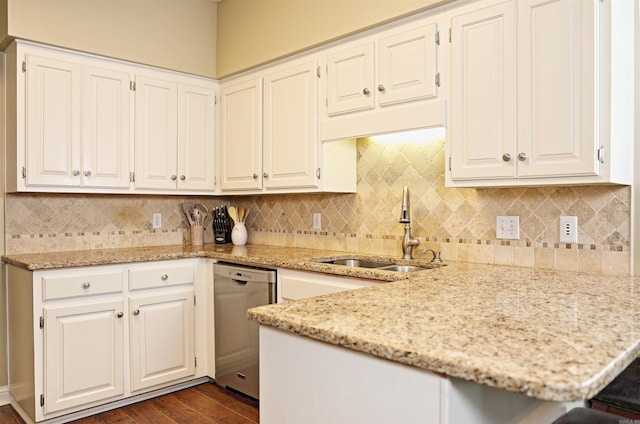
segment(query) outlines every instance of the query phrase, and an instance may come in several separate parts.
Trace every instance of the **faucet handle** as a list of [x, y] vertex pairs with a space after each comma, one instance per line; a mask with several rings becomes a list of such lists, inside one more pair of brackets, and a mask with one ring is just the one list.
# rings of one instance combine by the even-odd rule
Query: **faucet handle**
[[422, 253], [425, 254], [428, 252], [430, 252], [433, 254], [433, 258], [431, 262], [438, 263], [442, 263], [441, 257], [440, 256], [440, 252], [429, 248], [427, 248], [422, 250]]

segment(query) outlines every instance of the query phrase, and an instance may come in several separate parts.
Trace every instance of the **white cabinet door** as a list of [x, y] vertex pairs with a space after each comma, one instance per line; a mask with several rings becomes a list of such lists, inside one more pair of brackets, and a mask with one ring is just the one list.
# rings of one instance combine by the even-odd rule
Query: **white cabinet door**
[[26, 55], [26, 184], [38, 186], [80, 186], [82, 124], [81, 119], [82, 95], [82, 69], [79, 64], [52, 58]]
[[318, 186], [318, 178], [316, 174], [318, 159], [317, 105], [318, 93], [317, 61], [310, 60], [289, 67], [264, 77], [264, 129], [263, 174], [265, 188], [278, 188], [313, 187]]
[[518, 153], [526, 155], [526, 159], [518, 162], [518, 177], [558, 177], [576, 175], [598, 175], [596, 127], [595, 102], [596, 85], [595, 80], [595, 5], [593, 1], [575, 0], [518, 0]]
[[262, 190], [262, 137], [263, 133], [262, 98], [262, 78], [250, 78], [250, 79], [221, 87], [221, 111], [220, 124], [221, 128], [220, 151], [221, 158], [220, 163], [221, 180], [220, 185], [222, 190]]
[[452, 118], [449, 132], [450, 154], [450, 173], [452, 180], [465, 179], [514, 178], [516, 174], [516, 104], [515, 31], [514, 2], [508, 1], [454, 16], [451, 21], [451, 102]]
[[141, 189], [157, 189], [176, 190], [177, 184], [177, 84], [171, 81], [139, 75], [136, 80], [135, 164], [135, 187]]
[[277, 289], [278, 293], [277, 297], [279, 302], [296, 300], [338, 292], [342, 291], [351, 290], [378, 284], [377, 282], [357, 279], [353, 279], [321, 274], [305, 272], [285, 270], [278, 270], [278, 282]]
[[162, 294], [142, 295], [131, 296], [129, 303], [130, 329], [131, 372], [131, 390], [135, 391], [190, 376], [195, 375], [195, 352], [194, 292], [192, 287], [168, 291]]
[[434, 22], [420, 27], [381, 38], [379, 44], [378, 86], [376, 87], [378, 104], [382, 106], [421, 99], [435, 98], [437, 94], [436, 76], [437, 72], [437, 55], [436, 42], [437, 26]]
[[44, 308], [44, 376], [45, 392], [44, 413], [47, 414], [123, 394], [124, 323], [121, 314], [124, 310], [122, 298], [109, 301], [88, 302], [81, 304]]
[[327, 58], [327, 115], [334, 115], [362, 110], [373, 109], [375, 105], [374, 64], [374, 42], [370, 42], [331, 53]]
[[130, 137], [131, 106], [130, 77], [129, 72], [105, 69], [85, 65], [84, 69], [83, 106], [83, 145], [82, 178], [84, 187], [103, 187], [128, 189], [130, 184], [131, 161], [130, 152], [132, 144]]
[[179, 84], [178, 89], [178, 176], [178, 190], [215, 190], [214, 145], [215, 141], [214, 124], [215, 117], [214, 113], [215, 93], [213, 89], [194, 85]]

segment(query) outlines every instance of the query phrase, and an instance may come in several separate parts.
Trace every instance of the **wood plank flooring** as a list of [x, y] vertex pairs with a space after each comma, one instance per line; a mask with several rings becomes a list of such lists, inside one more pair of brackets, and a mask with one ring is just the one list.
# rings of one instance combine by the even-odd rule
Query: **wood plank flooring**
[[[206, 383], [194, 387], [155, 398], [75, 421], [75, 424], [205, 424], [217, 423], [224, 424], [259, 424], [259, 415], [257, 402], [228, 391], [212, 383]], [[7, 424], [24, 424], [24, 422], [10, 405], [0, 406], [0, 423]]]

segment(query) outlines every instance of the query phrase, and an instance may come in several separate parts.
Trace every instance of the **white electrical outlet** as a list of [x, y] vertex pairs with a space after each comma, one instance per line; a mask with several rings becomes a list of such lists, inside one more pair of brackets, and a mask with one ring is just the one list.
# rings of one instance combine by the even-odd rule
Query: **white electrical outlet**
[[577, 216], [560, 216], [560, 242], [569, 243], [578, 243], [578, 220]]
[[496, 237], [499, 239], [520, 239], [519, 230], [519, 216], [497, 216], [496, 221]]
[[317, 230], [321, 230], [322, 229], [321, 222], [321, 214], [319, 213], [313, 213], [313, 229]]
[[162, 217], [161, 213], [153, 213], [152, 222], [152, 226], [154, 229], [161, 228], [162, 226]]

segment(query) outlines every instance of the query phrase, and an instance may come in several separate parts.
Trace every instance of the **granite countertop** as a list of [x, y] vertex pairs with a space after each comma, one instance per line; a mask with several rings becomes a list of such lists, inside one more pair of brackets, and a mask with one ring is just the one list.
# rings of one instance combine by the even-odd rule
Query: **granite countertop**
[[636, 288], [639, 279], [475, 264], [449, 263], [443, 267], [408, 274], [329, 265], [310, 260], [314, 258], [340, 258], [350, 256], [322, 250], [253, 245], [239, 246], [210, 244], [197, 248], [189, 246], [173, 246], [4, 256], [4, 262], [30, 270], [38, 270], [201, 257], [246, 264], [294, 269], [385, 281], [389, 283], [292, 302], [259, 307], [249, 310], [249, 318], [262, 324], [387, 359], [546, 400], [559, 401], [577, 401], [592, 397], [624, 369], [640, 352], [640, 294]]

